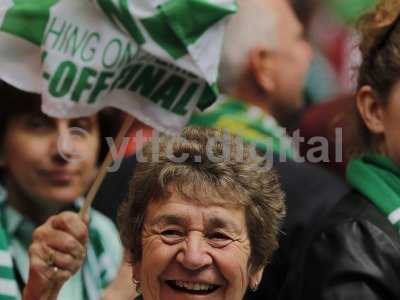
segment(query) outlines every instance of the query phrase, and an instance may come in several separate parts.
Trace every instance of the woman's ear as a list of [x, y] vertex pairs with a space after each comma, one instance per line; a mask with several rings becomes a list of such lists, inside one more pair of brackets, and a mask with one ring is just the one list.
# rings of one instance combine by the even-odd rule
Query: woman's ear
[[385, 130], [383, 119], [384, 114], [384, 103], [380, 102], [378, 97], [370, 86], [367, 85], [360, 88], [356, 96], [356, 100], [357, 108], [366, 126], [372, 133], [377, 134], [383, 134]]
[[134, 262], [136, 263], [132, 263], [132, 277], [133, 281], [137, 284], [138, 283], [140, 283], [140, 263], [138, 262]]
[[251, 70], [250, 71], [253, 75], [259, 87], [268, 93], [272, 93], [276, 89], [275, 76], [275, 66], [276, 64], [275, 57], [271, 51], [265, 48], [261, 47], [256, 47], [250, 51], [250, 66]]

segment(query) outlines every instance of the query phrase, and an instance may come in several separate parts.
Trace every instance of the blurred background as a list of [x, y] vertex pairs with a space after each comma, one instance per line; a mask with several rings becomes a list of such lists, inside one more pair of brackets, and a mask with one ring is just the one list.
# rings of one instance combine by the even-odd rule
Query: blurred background
[[[375, 5], [376, 0], [290, 0], [297, 15], [304, 27], [305, 37], [312, 46], [314, 57], [307, 78], [303, 93], [304, 97], [303, 107], [285, 126], [290, 134], [299, 129], [300, 134], [305, 140], [300, 145], [300, 154], [306, 158], [307, 151], [316, 145], [307, 143], [312, 137], [319, 136], [326, 137], [329, 141], [329, 158], [316, 163], [343, 177], [348, 151], [346, 138], [351, 135], [346, 133], [352, 126], [346, 124], [346, 116], [348, 109], [353, 103], [354, 90], [356, 82], [356, 71], [360, 58], [357, 48], [357, 37], [354, 30], [357, 18], [364, 12]], [[137, 120], [131, 131], [130, 136], [135, 138], [135, 133], [139, 131], [143, 132], [145, 138], [152, 136], [152, 129]], [[137, 149], [135, 139], [131, 139], [126, 155], [132, 155]], [[338, 138], [335, 129], [341, 129], [342, 135]], [[337, 156], [338, 146], [341, 153]]]

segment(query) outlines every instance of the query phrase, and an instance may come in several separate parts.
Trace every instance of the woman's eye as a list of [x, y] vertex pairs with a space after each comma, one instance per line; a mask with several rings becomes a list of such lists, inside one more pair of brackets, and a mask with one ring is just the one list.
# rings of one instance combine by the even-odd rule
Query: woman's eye
[[78, 119], [73, 119], [70, 124], [71, 127], [76, 127], [84, 130], [90, 132], [93, 126], [91, 120], [88, 118], [76, 118]]
[[207, 236], [208, 241], [211, 246], [217, 248], [222, 248], [230, 244], [233, 240], [229, 235], [220, 232], [216, 232], [208, 235]]
[[50, 120], [43, 116], [32, 116], [26, 119], [26, 125], [29, 129], [38, 130], [46, 129], [51, 128], [52, 125]]
[[209, 239], [217, 241], [223, 241], [230, 240], [230, 237], [227, 235], [223, 233], [217, 232], [215, 233], [213, 233], [209, 235]]
[[161, 236], [162, 235], [166, 237], [181, 237], [185, 234], [182, 231], [171, 229], [167, 230], [165, 230], [161, 232]]

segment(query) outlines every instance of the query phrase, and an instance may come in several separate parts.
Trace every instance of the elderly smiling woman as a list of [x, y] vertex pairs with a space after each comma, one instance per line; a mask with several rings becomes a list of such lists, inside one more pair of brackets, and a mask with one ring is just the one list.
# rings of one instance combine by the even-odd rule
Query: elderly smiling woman
[[130, 253], [134, 280], [142, 293], [139, 299], [150, 300], [193, 299], [200, 295], [203, 300], [214, 299], [239, 300], [243, 298], [247, 288], [256, 289], [261, 279], [262, 273], [270, 258], [272, 253], [277, 247], [277, 233], [285, 211], [282, 192], [275, 173], [268, 168], [266, 159], [257, 155], [249, 145], [245, 145], [239, 139], [217, 130], [189, 128], [184, 130], [179, 137], [173, 139], [164, 135], [152, 139], [138, 156], [138, 165], [131, 183], [129, 197], [120, 207], [119, 220], [123, 244]]

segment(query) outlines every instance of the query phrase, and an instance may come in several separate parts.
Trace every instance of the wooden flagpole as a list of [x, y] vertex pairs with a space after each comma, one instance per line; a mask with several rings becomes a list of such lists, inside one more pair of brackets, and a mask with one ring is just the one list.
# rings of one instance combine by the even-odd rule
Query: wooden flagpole
[[[79, 213], [82, 218], [87, 215], [90, 208], [94, 200], [100, 186], [107, 172], [108, 168], [111, 165], [113, 158], [110, 150], [102, 164], [94, 182], [91, 187], [88, 193], [84, 203]], [[131, 127], [135, 119], [133, 116], [127, 115], [123, 123], [115, 141], [116, 149], [119, 149], [122, 143], [124, 138], [128, 131]], [[51, 300], [56, 299], [57, 292], [57, 288], [56, 283], [50, 280], [49, 284], [49, 288], [47, 292], [41, 299], [47, 300]]]
[[[108, 168], [112, 164], [113, 158], [110, 150], [107, 155], [100, 168], [95, 180], [90, 189], [87, 195], [84, 203], [79, 213], [82, 218], [89, 213], [88, 212], [93, 202], [103, 180], [107, 172]], [[124, 121], [118, 134], [115, 142], [116, 146], [116, 149], [119, 149], [122, 143], [124, 138], [134, 122], [135, 118], [130, 115], [127, 115]]]

